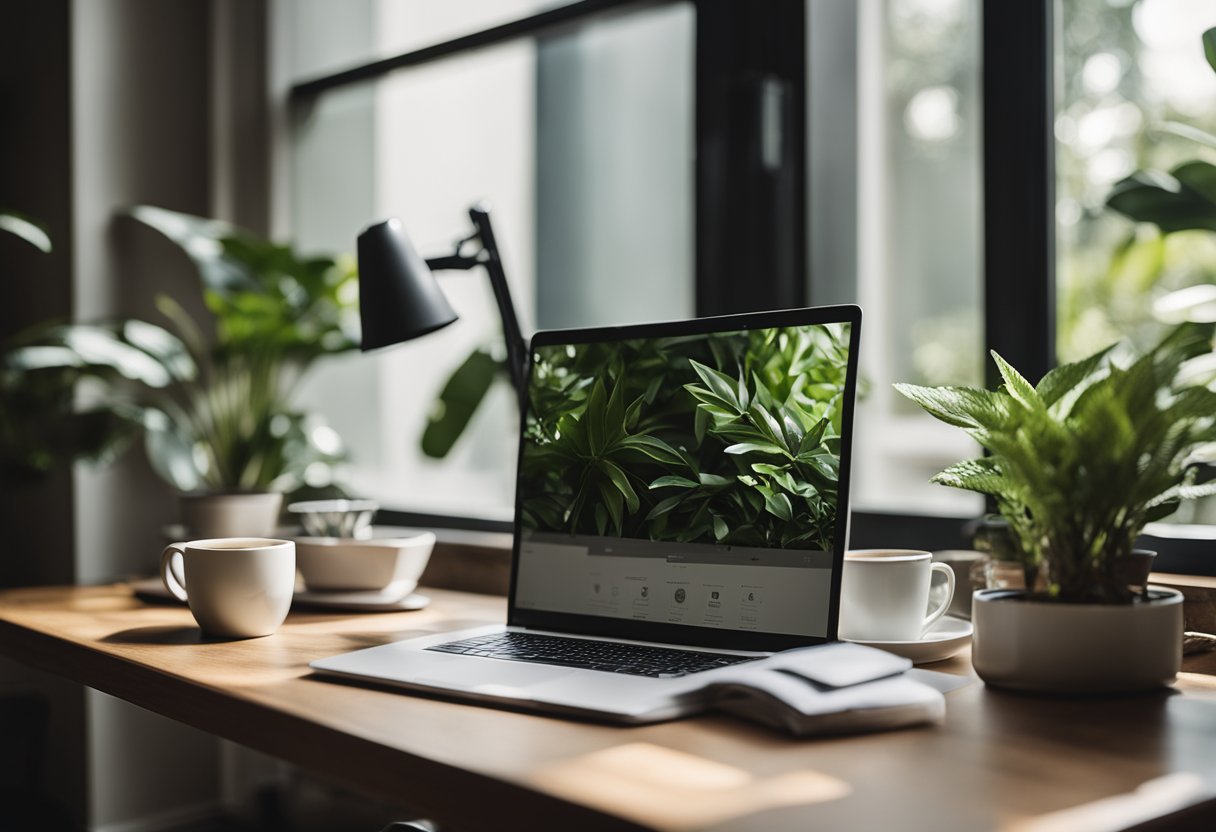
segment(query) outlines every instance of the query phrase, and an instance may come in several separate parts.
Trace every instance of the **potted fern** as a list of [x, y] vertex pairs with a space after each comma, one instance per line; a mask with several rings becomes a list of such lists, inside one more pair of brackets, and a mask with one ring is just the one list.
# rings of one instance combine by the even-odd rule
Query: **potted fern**
[[1197, 483], [1203, 454], [1216, 438], [1216, 392], [1202, 383], [1203, 358], [1212, 350], [1213, 325], [1188, 323], [1177, 327], [1143, 356], [1126, 358], [1110, 347], [1081, 361], [1055, 368], [1033, 386], [996, 353], [992, 353], [1004, 382], [996, 391], [950, 387], [928, 388], [900, 383], [897, 389], [939, 420], [964, 430], [989, 452], [984, 458], [960, 462], [935, 475], [933, 482], [988, 495], [1007, 522], [1028, 577], [1026, 590], [979, 590], [973, 600], [973, 663], [978, 674], [989, 684], [1019, 689], [1066, 692], [1120, 692], [1147, 689], [1172, 682], [1181, 661], [1182, 597], [1175, 591], [1153, 587], [1139, 593], [1128, 586], [1127, 565], [1143, 526], [1171, 514], [1182, 500], [1216, 493], [1216, 482]]
[[[170, 238], [190, 258], [197, 270], [207, 314], [195, 320], [176, 300], [164, 294], [156, 299], [166, 326], [132, 319], [85, 324], [49, 322], [4, 345], [0, 377], [8, 403], [0, 434], [15, 461], [34, 471], [80, 455], [106, 461], [127, 441], [140, 436], [153, 469], [181, 495], [182, 519], [196, 536], [213, 537], [270, 534], [277, 522], [283, 494], [330, 485], [332, 466], [342, 459], [341, 440], [313, 414], [302, 412], [290, 401], [294, 386], [316, 359], [358, 346], [354, 266], [328, 257], [308, 257], [225, 223], [149, 206], [131, 208], [130, 217]], [[54, 453], [66, 431], [69, 426], [89, 440], [79, 454]]]

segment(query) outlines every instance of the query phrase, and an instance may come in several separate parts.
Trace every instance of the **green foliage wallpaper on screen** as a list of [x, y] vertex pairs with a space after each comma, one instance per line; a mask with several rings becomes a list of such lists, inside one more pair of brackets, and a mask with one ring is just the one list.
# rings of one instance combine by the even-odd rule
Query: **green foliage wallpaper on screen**
[[836, 522], [841, 430], [849, 340], [849, 325], [824, 325], [538, 348], [533, 357], [531, 400], [521, 461], [524, 527], [535, 531], [744, 546], [831, 550]]

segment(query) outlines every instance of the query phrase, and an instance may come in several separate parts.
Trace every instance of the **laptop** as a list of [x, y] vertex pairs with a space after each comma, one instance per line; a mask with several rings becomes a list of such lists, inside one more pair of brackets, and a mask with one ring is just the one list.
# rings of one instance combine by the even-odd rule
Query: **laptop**
[[850, 458], [861, 314], [857, 306], [832, 306], [617, 327], [540, 331], [533, 337], [518, 455], [514, 548], [507, 623], [415, 638], [315, 661], [310, 666], [320, 674], [486, 704], [625, 723], [672, 719], [696, 708], [696, 692], [719, 677], [779, 651], [836, 641], [842, 563], [847, 544]]

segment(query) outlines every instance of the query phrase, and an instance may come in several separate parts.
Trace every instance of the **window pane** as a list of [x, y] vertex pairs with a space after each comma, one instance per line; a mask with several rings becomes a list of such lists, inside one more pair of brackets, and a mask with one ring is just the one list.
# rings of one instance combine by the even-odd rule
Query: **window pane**
[[[1209, 231], [1183, 231], [1163, 236], [1150, 224], [1137, 225], [1105, 205], [1115, 183], [1139, 169], [1168, 170], [1191, 159], [1212, 159], [1213, 149], [1185, 134], [1190, 126], [1216, 135], [1216, 74], [1205, 60], [1200, 36], [1216, 24], [1216, 5], [1207, 0], [1066, 0], [1059, 5], [1057, 69], [1060, 93], [1055, 122], [1057, 160], [1058, 352], [1061, 361], [1075, 360], [1124, 337], [1143, 347], [1158, 339], [1165, 327], [1154, 313], [1154, 302], [1171, 291], [1196, 284], [1209, 284], [1216, 269], [1216, 235]], [[1216, 504], [1209, 500], [1186, 505], [1171, 520], [1216, 522]]]
[[811, 295], [816, 303], [856, 300], [864, 307], [862, 370], [865, 385], [858, 409], [853, 504], [857, 509], [971, 516], [983, 510], [977, 495], [929, 484], [928, 478], [949, 464], [979, 451], [961, 432], [933, 420], [891, 389], [894, 382], [977, 385], [983, 383], [981, 146], [979, 0], [866, 0], [858, 3], [812, 2], [809, 7]]
[[[454, 241], [472, 232], [466, 211], [474, 202], [488, 201], [512, 291], [524, 328], [631, 322], [692, 314], [692, 7], [681, 4], [617, 16], [537, 41], [525, 39], [396, 73], [375, 84], [339, 89], [322, 97], [296, 126], [293, 181], [294, 229], [302, 245], [350, 252], [359, 229], [384, 216], [397, 216], [424, 257], [451, 253]], [[349, 444], [353, 459], [348, 479], [354, 490], [394, 508], [506, 519], [512, 515], [517, 428], [512, 393], [505, 380], [495, 386], [450, 454], [440, 461], [423, 456], [418, 445], [428, 414], [450, 373], [479, 345], [502, 351], [496, 308], [483, 270], [439, 276], [461, 320], [444, 330], [376, 354], [346, 356], [310, 376], [302, 392], [303, 402], [322, 411]]]
[[1059, 288], [1059, 359], [1073, 361], [1127, 335], [1142, 345], [1151, 342], [1162, 330], [1153, 314], [1152, 301], [1172, 289], [1209, 281], [1216, 259], [1216, 243], [1211, 232], [1181, 232], [1162, 238], [1152, 226], [1137, 226], [1105, 204], [1115, 183], [1139, 168], [1167, 170], [1184, 161], [1210, 155], [1211, 149], [1175, 131], [1182, 124], [1216, 133], [1216, 73], [1205, 63], [1200, 36], [1207, 27], [1216, 26], [1216, 4], [1199, 0], [1066, 0], [1061, 7], [1059, 71], [1062, 93], [1057, 110], [1057, 209]]
[[412, 51], [568, 4], [574, 0], [393, 0], [280, 0], [275, 12], [287, 18], [291, 42], [288, 54], [291, 80], [301, 81], [394, 55]]

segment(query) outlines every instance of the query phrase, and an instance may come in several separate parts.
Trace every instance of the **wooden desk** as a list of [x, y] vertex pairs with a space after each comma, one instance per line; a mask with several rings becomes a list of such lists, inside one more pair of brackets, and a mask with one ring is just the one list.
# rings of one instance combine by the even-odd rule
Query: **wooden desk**
[[[1183, 675], [1175, 692], [1109, 700], [1033, 698], [988, 690], [978, 682], [950, 694], [944, 726], [860, 737], [799, 741], [727, 717], [706, 717], [655, 726], [623, 729], [507, 712], [322, 681], [306, 669], [312, 659], [419, 634], [504, 619], [506, 603], [500, 598], [434, 590], [432, 607], [422, 612], [373, 615], [296, 614], [271, 638], [227, 642], [203, 640], [185, 608], [145, 605], [121, 586], [0, 591], [0, 652], [191, 725], [292, 762], [369, 794], [410, 806], [457, 829], [579, 830], [649, 828], [677, 830], [881, 829], [928, 830], [1009, 828], [1049, 812], [1132, 791], [1147, 781], [1172, 773], [1191, 772], [1210, 790], [1216, 787], [1216, 675], [1216, 660]], [[937, 668], [970, 675], [965, 659], [937, 664]]]

